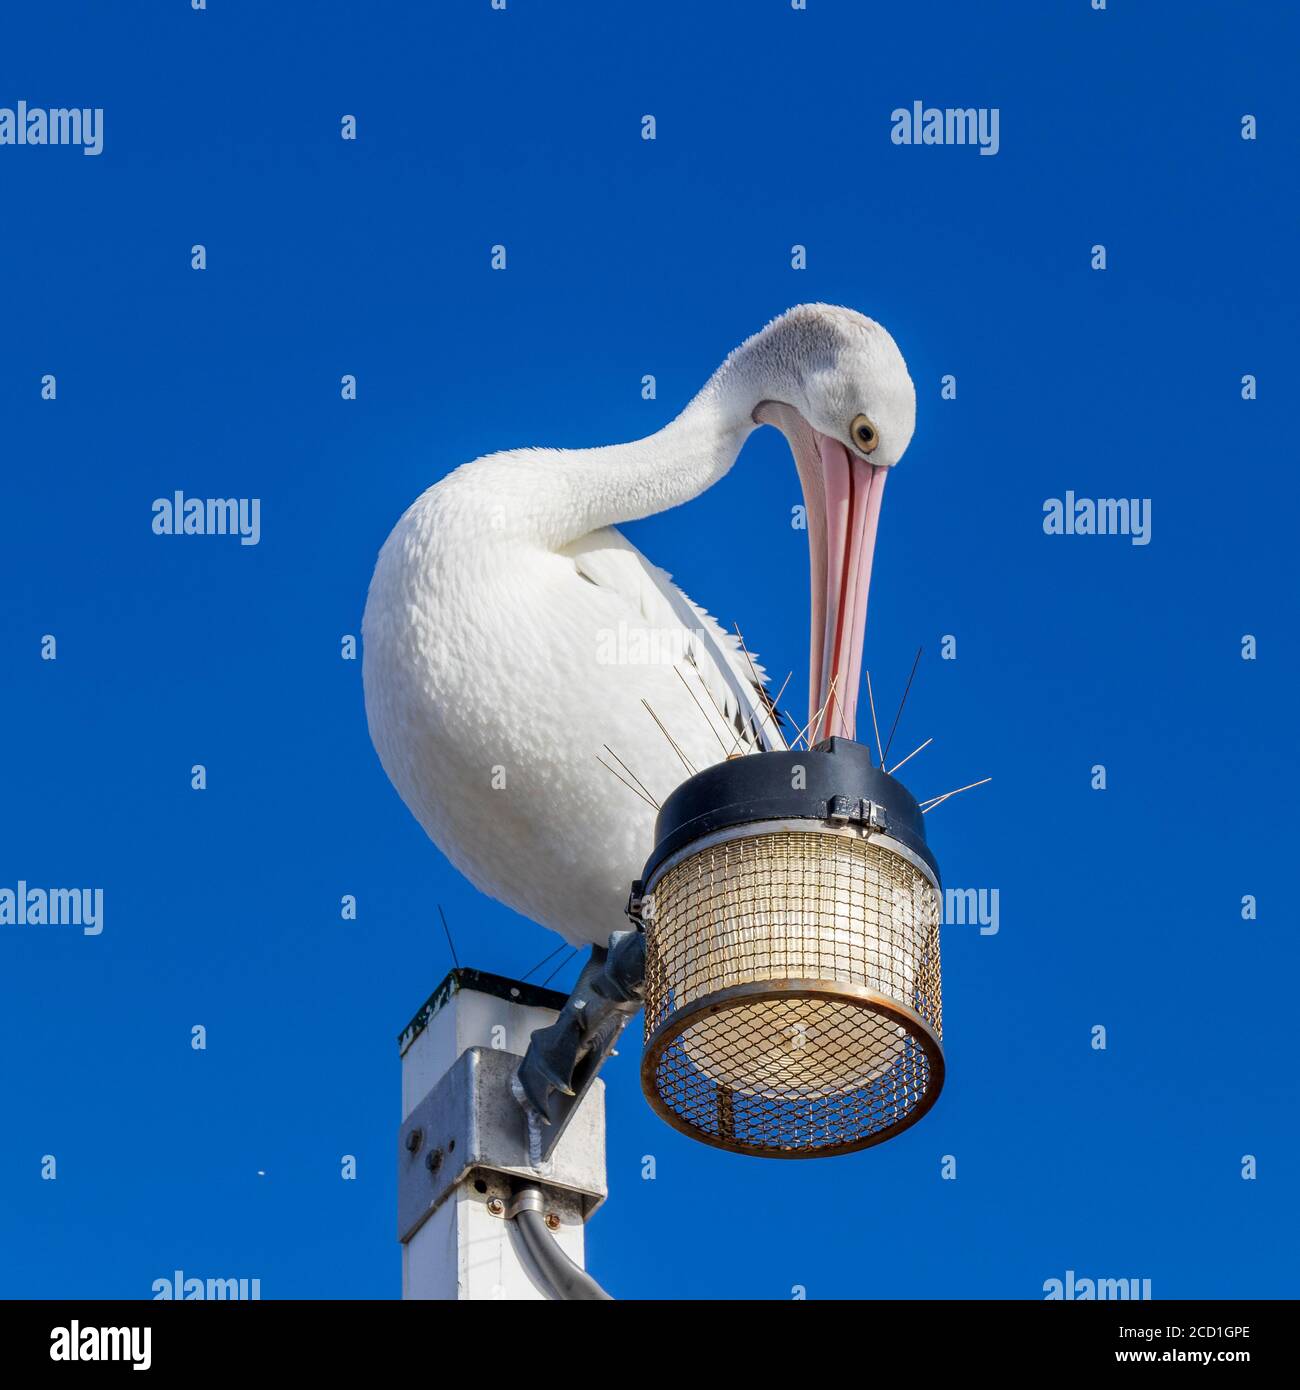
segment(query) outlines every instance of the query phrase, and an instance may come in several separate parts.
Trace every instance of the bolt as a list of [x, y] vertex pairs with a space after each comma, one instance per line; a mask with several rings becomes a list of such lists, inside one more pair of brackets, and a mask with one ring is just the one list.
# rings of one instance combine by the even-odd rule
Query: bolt
[[556, 1215], [552, 1213], [545, 1216], [545, 1223], [549, 1230], [556, 1231], [560, 1228], [560, 1218]]
[[503, 1216], [505, 1209], [505, 1203], [499, 1198], [493, 1197], [486, 1203], [489, 1214], [495, 1216]]
[[431, 1174], [436, 1173], [442, 1164], [443, 1154], [441, 1149], [435, 1149], [430, 1151], [426, 1157], [425, 1166]]
[[409, 1132], [406, 1138], [405, 1144], [407, 1151], [413, 1155], [419, 1151], [423, 1139], [422, 1130], [416, 1127]]

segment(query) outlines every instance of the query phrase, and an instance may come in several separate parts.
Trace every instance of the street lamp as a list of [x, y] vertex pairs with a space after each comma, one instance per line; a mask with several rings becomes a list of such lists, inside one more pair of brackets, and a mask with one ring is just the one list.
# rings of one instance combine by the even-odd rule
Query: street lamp
[[935, 1102], [943, 1083], [939, 933], [941, 901], [937, 863], [926, 842], [921, 807], [901, 783], [874, 765], [868, 749], [845, 738], [832, 738], [810, 750], [772, 752], [729, 760], [694, 775], [666, 800], [657, 819], [655, 847], [633, 892], [633, 910], [646, 935], [644, 1090], [651, 1105], [668, 1123], [697, 1139], [735, 1152], [775, 1158], [806, 1158], [849, 1152], [882, 1142], [916, 1123]]

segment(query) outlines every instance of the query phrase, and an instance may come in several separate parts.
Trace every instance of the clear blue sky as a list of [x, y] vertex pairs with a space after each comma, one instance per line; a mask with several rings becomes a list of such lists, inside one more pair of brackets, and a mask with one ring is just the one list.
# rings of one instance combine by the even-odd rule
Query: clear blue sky
[[[358, 663], [342, 662], [379, 545], [406, 504], [453, 465], [501, 446], [613, 443], [664, 424], [734, 344], [792, 302], [835, 300], [877, 316], [900, 342], [919, 390], [917, 435], [885, 501], [867, 655], [885, 703], [896, 701], [917, 644], [927, 649], [899, 742], [937, 741], [908, 768], [919, 795], [993, 774], [995, 782], [936, 811], [931, 834], [949, 885], [999, 889], [1000, 931], [944, 930], [948, 1087], [933, 1113], [898, 1141], [848, 1158], [793, 1165], [730, 1157], [670, 1132], [640, 1098], [635, 1042], [608, 1069], [610, 1202], [589, 1229], [591, 1267], [622, 1297], [1038, 1296], [1052, 1276], [1150, 1277], [1156, 1297], [1295, 1294], [1297, 1124], [1294, 1051], [1295, 475], [1296, 20], [1282, 5], [1023, 3], [688, 2], [330, 3], [123, 6], [55, 0], [6, 10], [0, 103], [105, 108], [105, 151], [1, 147], [0, 520], [0, 882], [104, 887], [104, 933], [0, 927], [0, 1294], [143, 1296], [166, 1273], [260, 1277], [265, 1297], [395, 1297], [401, 1284], [393, 1214], [399, 1030], [450, 965], [434, 905], [444, 903], [465, 963], [518, 975], [555, 941], [460, 881], [397, 799], [367, 741]], [[701, 603], [739, 625], [777, 673], [806, 664], [806, 550], [789, 517], [799, 487], [783, 441], [764, 430], [725, 482], [688, 508], [631, 527], [632, 537]], [[262, 498], [261, 544], [154, 536], [150, 505], [173, 492]], [[999, 108], [1001, 151], [891, 145], [890, 111], [912, 103]], [[1043, 501], [1065, 495], [1151, 498], [1152, 542], [1044, 535]]]

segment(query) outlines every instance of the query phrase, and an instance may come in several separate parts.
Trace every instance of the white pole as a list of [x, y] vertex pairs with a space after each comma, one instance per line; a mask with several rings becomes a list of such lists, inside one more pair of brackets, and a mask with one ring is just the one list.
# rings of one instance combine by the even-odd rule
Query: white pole
[[402, 1123], [399, 1133], [399, 1238], [403, 1243], [403, 1299], [545, 1299], [552, 1296], [548, 1284], [533, 1265], [508, 1214], [513, 1193], [524, 1183], [542, 1188], [548, 1221], [559, 1247], [581, 1268], [584, 1261], [584, 1223], [605, 1197], [603, 1082], [594, 1081], [545, 1166], [532, 1165], [524, 1115], [508, 1086], [533, 1031], [554, 1021], [564, 995], [470, 969], [452, 970], [402, 1035]]

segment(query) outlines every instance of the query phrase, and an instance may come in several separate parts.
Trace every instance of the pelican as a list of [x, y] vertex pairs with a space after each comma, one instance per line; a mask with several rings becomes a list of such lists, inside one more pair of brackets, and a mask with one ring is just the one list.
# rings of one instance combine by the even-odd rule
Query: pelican
[[[689, 774], [731, 756], [786, 746], [783, 728], [762, 669], [740, 641], [628, 541], [616, 527], [689, 502], [728, 474], [751, 431], [770, 424], [786, 435], [806, 503], [811, 575], [810, 718], [817, 736], [853, 735], [871, 564], [885, 481], [914, 434], [915, 391], [901, 352], [883, 326], [848, 308], [812, 303], [788, 310], [732, 352], [678, 416], [653, 435], [624, 444], [584, 449], [523, 448], [487, 455], [455, 469], [411, 504], [382, 547], [370, 585], [363, 622], [365, 706], [372, 742], [398, 794], [448, 860], [479, 889], [593, 954], [574, 996], [594, 993], [624, 1011], [637, 1007], [634, 966], [604, 985], [591, 973], [607, 963], [606, 949], [638, 935], [621, 931], [629, 892], [653, 843], [654, 808]], [[591, 1024], [569, 1016], [559, 1026], [568, 1041], [525, 1089], [540, 1110], [553, 1087], [564, 1091]]]

